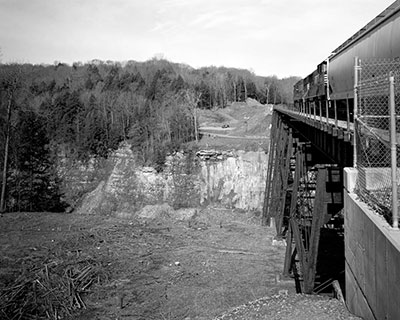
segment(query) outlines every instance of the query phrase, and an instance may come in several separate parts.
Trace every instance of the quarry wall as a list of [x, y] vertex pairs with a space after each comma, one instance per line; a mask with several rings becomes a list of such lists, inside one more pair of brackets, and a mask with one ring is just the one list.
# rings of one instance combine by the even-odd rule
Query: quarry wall
[[[263, 206], [266, 176], [267, 172], [267, 154], [263, 151], [230, 151], [202, 150], [195, 152], [178, 152], [167, 157], [165, 167], [160, 173], [151, 167], [138, 166], [136, 158], [129, 145], [125, 143], [102, 165], [102, 169], [96, 169], [93, 164], [87, 164], [86, 170], [102, 173], [98, 180], [92, 179], [90, 183], [92, 191], [85, 196], [83, 201], [77, 206], [80, 213], [105, 214], [115, 212], [122, 216], [131, 214], [147, 205], [166, 203], [175, 208], [190, 207], [195, 207], [203, 205], [216, 204], [230, 208], [248, 211], [261, 211]], [[66, 175], [66, 189], [75, 192], [84, 185], [88, 185], [88, 182], [82, 183], [71, 170], [69, 177], [76, 177], [69, 180]], [[78, 171], [85, 177], [90, 176], [81, 166], [74, 171]]]

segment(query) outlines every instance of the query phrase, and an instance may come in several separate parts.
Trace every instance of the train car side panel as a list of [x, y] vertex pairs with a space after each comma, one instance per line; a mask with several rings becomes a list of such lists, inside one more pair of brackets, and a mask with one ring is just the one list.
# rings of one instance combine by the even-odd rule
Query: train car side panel
[[395, 58], [400, 57], [400, 11], [398, 8], [395, 13], [382, 23], [376, 26], [353, 43], [334, 55], [330, 60], [329, 71], [329, 81], [331, 88], [331, 99], [340, 99], [353, 98], [354, 78], [354, 59], [356, 56], [362, 59], [369, 58]]

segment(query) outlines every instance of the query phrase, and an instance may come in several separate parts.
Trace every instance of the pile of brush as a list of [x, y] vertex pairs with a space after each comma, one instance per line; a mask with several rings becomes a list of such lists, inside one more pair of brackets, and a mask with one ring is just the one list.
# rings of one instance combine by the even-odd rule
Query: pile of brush
[[92, 286], [104, 283], [108, 278], [108, 274], [105, 261], [100, 261], [89, 258], [78, 257], [74, 259], [57, 259], [48, 263], [24, 268], [22, 274], [4, 289], [0, 289], [0, 318], [5, 320], [12, 319], [39, 319], [43, 318], [52, 319], [62, 319], [72, 315], [77, 309], [86, 309], [86, 305], [83, 298], [85, 294], [89, 293]]

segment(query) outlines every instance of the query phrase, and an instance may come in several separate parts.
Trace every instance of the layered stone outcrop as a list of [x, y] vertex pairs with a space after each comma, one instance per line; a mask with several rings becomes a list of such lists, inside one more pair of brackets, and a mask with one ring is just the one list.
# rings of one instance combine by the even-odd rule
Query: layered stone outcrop
[[193, 207], [216, 203], [227, 207], [251, 211], [257, 211], [261, 210], [264, 198], [264, 191], [267, 168], [267, 158], [265, 152], [261, 151], [255, 152], [233, 151], [202, 150], [195, 153], [191, 152], [179, 152], [167, 157], [165, 168], [162, 172], [157, 172], [154, 168], [138, 166], [129, 144], [124, 143], [110, 158], [111, 171], [107, 179], [100, 183], [97, 188], [87, 195], [79, 208], [80, 213], [101, 213], [106, 214], [114, 212], [122, 216], [128, 216], [137, 212], [146, 205], [150, 205], [168, 203], [172, 208]]
[[201, 203], [217, 202], [231, 208], [236, 208], [246, 210], [261, 210], [264, 199], [264, 193], [267, 170], [267, 159], [266, 154], [262, 151], [250, 152], [240, 151], [220, 152], [217, 151], [210, 157], [210, 151], [197, 153], [201, 159], [201, 172], [199, 178], [201, 179], [200, 188], [200, 195]]

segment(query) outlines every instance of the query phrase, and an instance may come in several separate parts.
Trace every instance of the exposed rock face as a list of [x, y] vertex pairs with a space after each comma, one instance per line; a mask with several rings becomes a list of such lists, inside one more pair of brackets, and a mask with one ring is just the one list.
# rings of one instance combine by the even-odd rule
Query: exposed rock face
[[78, 213], [82, 213], [95, 214], [98, 209], [101, 205], [103, 201], [104, 195], [104, 180], [103, 182], [102, 180], [96, 188], [96, 189], [89, 193], [85, 196], [85, 200], [82, 204], [78, 209]]
[[210, 157], [206, 160], [201, 161], [201, 173], [200, 177], [201, 181], [201, 203], [217, 202], [231, 208], [236, 208], [246, 210], [261, 210], [264, 199], [265, 183], [267, 171], [267, 158], [265, 153], [261, 151], [257, 152], [233, 151], [235, 152], [217, 153], [215, 157]]
[[167, 204], [175, 209], [195, 207], [203, 204], [218, 203], [230, 208], [242, 209], [248, 211], [257, 211], [261, 210], [264, 198], [264, 191], [267, 168], [267, 158], [265, 152], [223, 151], [225, 152], [210, 150], [200, 151], [195, 154], [191, 153], [177, 153], [168, 157], [163, 172], [157, 173], [154, 168], [137, 166], [134, 155], [128, 144], [122, 144], [109, 160], [113, 168], [107, 180], [91, 193], [87, 194], [79, 210], [82, 213], [102, 213], [107, 214], [112, 212], [122, 217], [128, 217], [148, 205]]

